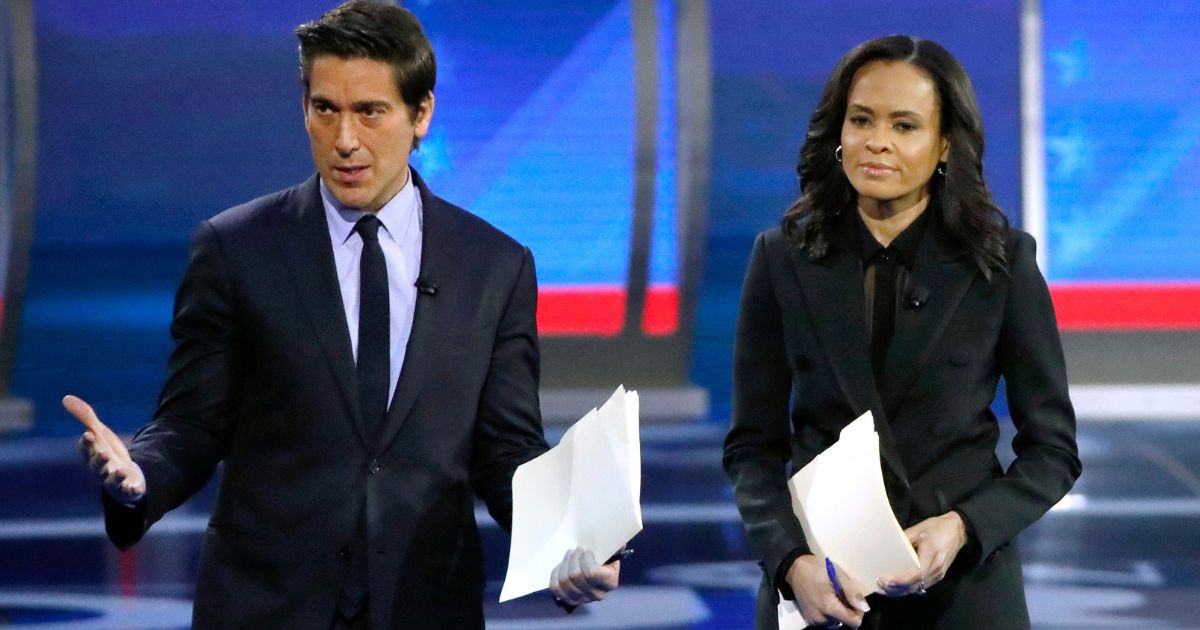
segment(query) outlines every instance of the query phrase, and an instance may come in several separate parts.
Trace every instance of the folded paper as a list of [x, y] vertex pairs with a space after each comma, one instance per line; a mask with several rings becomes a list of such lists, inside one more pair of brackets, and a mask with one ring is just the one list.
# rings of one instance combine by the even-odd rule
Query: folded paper
[[[841, 572], [863, 593], [874, 592], [878, 578], [905, 574], [920, 568], [918, 557], [893, 512], [885, 490], [880, 462], [879, 440], [872, 414], [868, 411], [842, 429], [838, 440], [796, 473], [788, 483], [794, 513], [799, 520], [812, 553], [822, 559], [827, 557], [839, 566]], [[779, 605], [779, 618], [793, 620], [799, 613], [790, 601]]]
[[640, 500], [641, 476], [638, 394], [620, 386], [599, 409], [593, 409], [567, 430], [557, 446], [517, 468], [513, 478], [513, 509], [512, 536], [507, 573], [499, 601], [504, 602], [548, 587], [552, 571], [562, 560], [567, 551], [579, 547], [590, 550], [600, 563], [619, 551], [642, 527]]

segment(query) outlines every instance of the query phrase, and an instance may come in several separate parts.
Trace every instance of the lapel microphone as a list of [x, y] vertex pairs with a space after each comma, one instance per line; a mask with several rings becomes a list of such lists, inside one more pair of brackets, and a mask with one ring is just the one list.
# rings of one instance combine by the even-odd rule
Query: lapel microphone
[[922, 307], [927, 301], [929, 297], [929, 292], [924, 286], [917, 286], [910, 292], [906, 298], [907, 305], [911, 309], [916, 310]]
[[422, 279], [418, 279], [414, 284], [420, 294], [425, 295], [432, 296], [436, 295], [439, 286], [437, 282]]

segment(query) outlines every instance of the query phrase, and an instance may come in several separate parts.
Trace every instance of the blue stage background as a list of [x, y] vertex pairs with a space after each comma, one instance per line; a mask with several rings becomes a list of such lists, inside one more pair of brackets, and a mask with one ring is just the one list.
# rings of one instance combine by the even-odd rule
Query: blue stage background
[[[80, 428], [58, 406], [67, 391], [86, 396], [115, 428], [130, 432], [148, 419], [164, 375], [172, 294], [185, 262], [187, 237], [197, 222], [223, 208], [303, 179], [312, 171], [301, 120], [293, 27], [330, 7], [315, 1], [35, 0], [41, 81], [39, 210], [26, 307], [11, 389], [37, 405], [35, 431], [0, 442], [0, 625], [28, 628], [187, 628], [198, 554], [213, 503], [212, 483], [160, 523], [133, 552], [119, 553], [104, 537], [96, 484], [74, 450]], [[1018, 0], [888, 2], [847, 1], [710, 0], [713, 73], [711, 191], [703, 270], [670, 266], [679, 253], [651, 263], [653, 281], [667, 282], [690, 271], [703, 274], [690, 377], [713, 394], [712, 413], [693, 422], [642, 427], [644, 529], [609, 601], [565, 616], [542, 595], [497, 605], [509, 538], [481, 511], [479, 519], [487, 563], [486, 613], [492, 630], [526, 630], [531, 627], [726, 630], [752, 627], [755, 588], [761, 578], [719, 461], [728, 418], [731, 343], [742, 274], [754, 234], [774, 224], [796, 193], [794, 166], [810, 112], [835, 59], [856, 43], [885, 33], [908, 32], [938, 40], [960, 57], [975, 81], [988, 131], [987, 174], [998, 201], [1015, 221], [1020, 213]], [[426, 21], [443, 67], [433, 133], [416, 159], [439, 191], [533, 242], [550, 226], [591, 226], [613, 259], [554, 260], [553, 245], [536, 244], [543, 280], [578, 286], [619, 278], [630, 204], [618, 204], [625, 153], [631, 121], [629, 72], [620, 70], [631, 56], [617, 25], [634, 5], [628, 0], [583, 0], [576, 2], [417, 0], [408, 4]], [[1196, 259], [1181, 247], [1195, 239], [1196, 175], [1182, 165], [1196, 154], [1194, 129], [1195, 70], [1173, 59], [1190, 59], [1187, 28], [1199, 21], [1190, 2], [1155, 3], [1154, 13], [1089, 1], [1046, 0], [1047, 137], [1050, 166], [1076, 159], [1066, 178], [1050, 172], [1050, 228], [1091, 239], [1071, 277], [1108, 278], [1121, 271], [1157, 278], [1194, 276]], [[1186, 422], [1084, 423], [1079, 441], [1086, 472], [1067, 500], [1020, 536], [1032, 625], [1040, 630], [1194, 627], [1200, 580], [1194, 532], [1200, 505], [1200, 425]], [[654, 253], [672, 252], [670, 180], [677, 164], [668, 150], [660, 158]], [[566, 190], [523, 181], [560, 170]], [[667, 117], [675, 86], [663, 80], [659, 114]], [[561, 200], [566, 193], [598, 200], [587, 212]], [[673, 124], [659, 127], [659, 147], [672, 145]], [[577, 137], [565, 132], [586, 119], [590, 128]], [[1002, 453], [1013, 431], [1002, 421]]]
[[1048, 247], [1047, 273], [1052, 281], [1200, 281], [1200, 260], [1195, 244], [1200, 241], [1200, 169], [1194, 168], [1200, 156], [1200, 65], [1189, 61], [1196, 53], [1196, 27], [1200, 22], [1200, 3], [1181, 1], [1155, 3], [1152, 12], [1141, 4], [1044, 0], [1044, 66]]
[[[75, 431], [56, 399], [66, 390], [92, 396], [119, 427], [130, 431], [150, 416], [166, 351], [171, 297], [194, 225], [221, 209], [302, 180], [312, 171], [301, 113], [293, 26], [324, 11], [324, 3], [165, 2], [132, 0], [116, 8], [81, 0], [36, 2], [42, 105], [38, 214], [26, 325], [13, 382], [14, 391], [33, 398], [39, 409], [37, 432]], [[633, 150], [632, 60], [628, 0], [589, 0], [551, 8], [531, 0], [481, 7], [465, 0], [414, 2], [439, 56], [438, 104], [433, 130], [414, 160], [440, 194], [477, 212], [532, 245], [543, 286], [605, 287], [621, 282], [627, 272]], [[988, 131], [986, 169], [996, 197], [1015, 220], [1019, 216], [1018, 9], [1016, 0], [963, 3], [941, 0], [884, 9], [869, 2], [799, 4], [780, 0], [745, 3], [716, 0], [710, 3], [713, 82], [713, 144], [707, 248], [703, 278], [694, 336], [693, 380], [711, 391], [714, 417], [723, 419], [728, 404], [729, 360], [737, 287], [754, 233], [773, 224], [796, 193], [795, 162], [808, 117], [834, 61], [854, 44], [883, 33], [904, 32], [939, 40], [960, 57], [976, 83]], [[670, 55], [663, 54], [658, 169], [650, 282], [669, 285], [679, 280], [673, 165], [674, 81]], [[670, 42], [671, 2], [660, 3], [661, 41]], [[140, 375], [113, 388], [111, 376], [133, 370]]]

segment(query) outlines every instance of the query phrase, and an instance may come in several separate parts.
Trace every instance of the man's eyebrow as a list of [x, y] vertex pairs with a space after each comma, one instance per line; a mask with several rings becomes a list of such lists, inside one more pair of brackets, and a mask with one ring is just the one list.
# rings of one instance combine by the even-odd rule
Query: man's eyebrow
[[309, 100], [311, 104], [325, 106], [337, 109], [337, 106], [329, 99], [324, 97], [318, 96], [310, 96]]
[[392, 105], [386, 101], [375, 100], [373, 101], [355, 101], [351, 106], [351, 110], [357, 112], [362, 112], [375, 109], [389, 109]]

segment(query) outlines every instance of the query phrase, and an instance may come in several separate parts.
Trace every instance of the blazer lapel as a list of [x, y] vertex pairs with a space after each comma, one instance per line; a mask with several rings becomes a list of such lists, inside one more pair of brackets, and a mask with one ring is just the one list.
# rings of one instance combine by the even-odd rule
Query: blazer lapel
[[[879, 438], [882, 457], [898, 479], [907, 487], [907, 476], [895, 445], [895, 439], [874, 379], [866, 330], [865, 303], [861, 265], [851, 244], [855, 242], [854, 225], [850, 215], [843, 211], [843, 218], [829, 255], [825, 259], [814, 262], [794, 250], [789, 251], [815, 329], [839, 385], [856, 414], [871, 409]], [[855, 418], [846, 418], [847, 424]]]
[[415, 170], [411, 170], [422, 201], [422, 250], [418, 276], [421, 282], [437, 285], [433, 293], [418, 291], [412, 327], [398, 383], [380, 434], [378, 454], [384, 452], [395, 438], [405, 423], [425, 382], [429, 367], [439, 359], [442, 342], [447, 332], [445, 323], [451, 321], [459, 294], [454, 283], [460, 276], [458, 272], [461, 258], [458, 249], [466, 244], [460, 242], [453, 216], [443, 201], [433, 195]]
[[347, 411], [361, 440], [366, 442], [359, 411], [354, 359], [324, 210], [319, 191], [318, 179], [315, 175], [293, 191], [293, 197], [283, 210], [280, 230], [275, 231], [276, 240], [291, 275], [292, 283], [296, 288], [333, 373]]
[[895, 333], [886, 357], [881, 394], [886, 409], [889, 413], [895, 410], [929, 358], [935, 343], [939, 339], [978, 273], [968, 259], [951, 248], [949, 237], [938, 222], [932, 220], [919, 246], [906, 298], [901, 300], [895, 322]]

